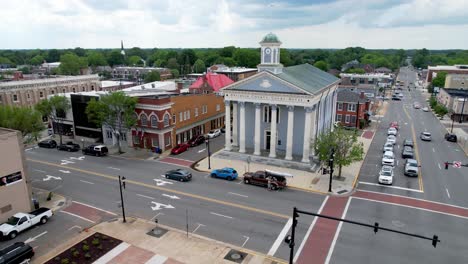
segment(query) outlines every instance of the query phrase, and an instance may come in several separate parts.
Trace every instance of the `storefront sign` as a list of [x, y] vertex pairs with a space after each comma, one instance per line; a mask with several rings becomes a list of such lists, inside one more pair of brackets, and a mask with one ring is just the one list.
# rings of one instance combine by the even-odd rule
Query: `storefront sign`
[[20, 171], [1, 177], [0, 178], [0, 186], [6, 186], [16, 182], [22, 180], [22, 175], [21, 171]]

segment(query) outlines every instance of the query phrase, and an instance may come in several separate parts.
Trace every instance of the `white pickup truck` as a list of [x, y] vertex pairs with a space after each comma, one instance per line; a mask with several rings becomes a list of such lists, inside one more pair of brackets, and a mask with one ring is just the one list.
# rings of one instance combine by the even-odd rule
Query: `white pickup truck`
[[8, 219], [6, 223], [0, 225], [0, 236], [7, 237], [11, 239], [15, 238], [19, 233], [25, 230], [38, 224], [43, 224], [47, 223], [48, 219], [54, 214], [50, 209], [46, 208], [40, 208], [36, 210], [29, 213], [17, 213]]

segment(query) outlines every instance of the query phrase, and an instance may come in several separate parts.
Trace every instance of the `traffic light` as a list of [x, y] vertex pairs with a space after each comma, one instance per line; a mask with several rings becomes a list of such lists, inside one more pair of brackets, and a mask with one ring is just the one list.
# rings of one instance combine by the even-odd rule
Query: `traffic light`
[[437, 235], [434, 235], [432, 240], [432, 244], [435, 248], [438, 242], [439, 242], [438, 237]]
[[448, 170], [449, 163], [447, 162], [445, 162], [445, 170]]

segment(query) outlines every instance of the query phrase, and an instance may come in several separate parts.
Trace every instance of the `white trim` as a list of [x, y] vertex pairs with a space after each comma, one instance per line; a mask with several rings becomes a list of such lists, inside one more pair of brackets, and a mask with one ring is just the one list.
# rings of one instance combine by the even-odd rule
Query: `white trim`
[[146, 264], [161, 264], [165, 263], [168, 258], [168, 257], [160, 255], [154, 255], [154, 256], [149, 259], [149, 260], [144, 263]]
[[421, 193], [423, 193], [423, 191], [415, 189], [410, 188], [406, 188], [397, 186], [392, 186], [377, 184], [378, 183], [363, 182], [359, 181], [360, 184], [368, 185], [377, 186], [388, 188], [401, 189], [399, 190], [411, 191]]
[[345, 115], [345, 122], [343, 123], [350, 123], [350, 115]]
[[293, 219], [291, 218], [290, 217], [280, 233], [270, 249], [267, 254], [267, 255], [272, 256], [274, 255], [283, 241], [284, 238], [291, 227], [292, 225]]
[[160, 111], [170, 109], [174, 103], [171, 103], [173, 102], [162, 105], [144, 104], [136, 104], [135, 108], [138, 109], [151, 110], [156, 111]]

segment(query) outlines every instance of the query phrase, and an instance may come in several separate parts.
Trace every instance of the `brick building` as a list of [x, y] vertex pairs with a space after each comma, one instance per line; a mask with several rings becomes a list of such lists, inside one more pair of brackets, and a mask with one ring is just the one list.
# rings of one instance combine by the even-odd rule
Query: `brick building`
[[440, 65], [436, 66], [428, 66], [428, 70], [426, 78], [426, 84], [432, 83], [432, 79], [436, 77], [438, 72], [446, 72], [449, 74], [468, 74], [468, 65], [455, 65], [451, 66], [445, 65]]
[[389, 87], [393, 84], [394, 76], [395, 75], [389, 74], [378, 73], [366, 74], [359, 74], [341, 73], [340, 76], [341, 80], [340, 85], [347, 85], [345, 86], [353, 85], [358, 86], [356, 85], [363, 84], [370, 84], [375, 85], [379, 87]]
[[338, 92], [336, 108], [336, 118], [335, 120], [345, 127], [354, 127], [359, 128], [359, 120], [363, 119], [367, 121], [369, 120], [370, 101], [365, 97], [364, 93], [358, 94], [352, 91], [339, 89]]
[[144, 79], [144, 76], [148, 73], [154, 71], [158, 72], [160, 75], [161, 80], [166, 80], [172, 78], [172, 74], [170, 70], [166, 68], [152, 67], [130, 67], [124, 66], [126, 67], [114, 67], [111, 74], [112, 74], [112, 78], [116, 79], [135, 80]]

